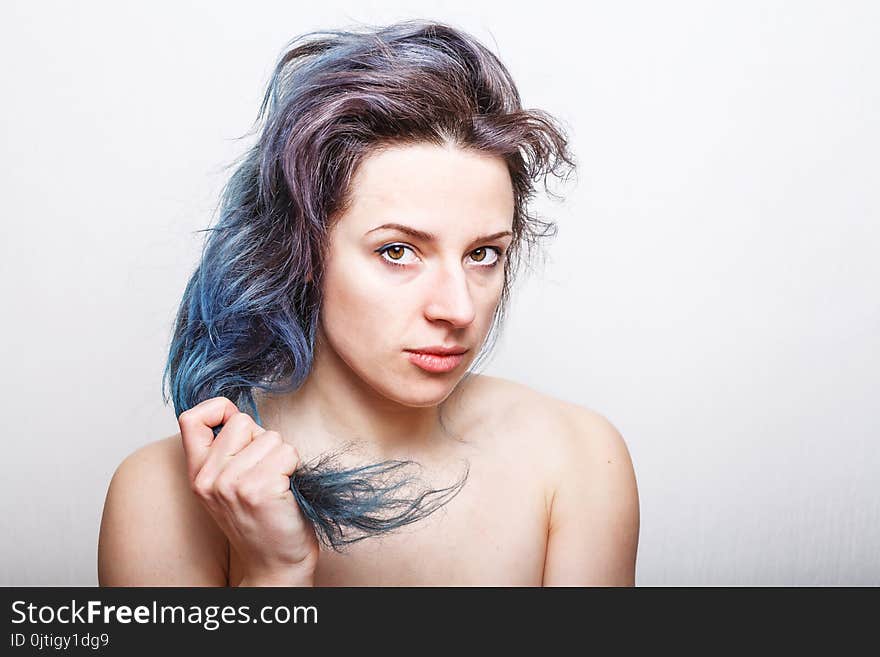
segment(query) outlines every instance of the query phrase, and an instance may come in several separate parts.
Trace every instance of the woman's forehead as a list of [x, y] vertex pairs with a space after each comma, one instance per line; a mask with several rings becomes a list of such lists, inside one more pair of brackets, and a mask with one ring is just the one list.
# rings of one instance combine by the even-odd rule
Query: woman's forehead
[[368, 230], [385, 223], [401, 223], [429, 231], [462, 222], [478, 232], [493, 232], [511, 228], [514, 211], [513, 189], [507, 166], [502, 158], [454, 146], [439, 146], [431, 143], [389, 147], [372, 154], [362, 161], [352, 182], [351, 201], [345, 222], [353, 228]]

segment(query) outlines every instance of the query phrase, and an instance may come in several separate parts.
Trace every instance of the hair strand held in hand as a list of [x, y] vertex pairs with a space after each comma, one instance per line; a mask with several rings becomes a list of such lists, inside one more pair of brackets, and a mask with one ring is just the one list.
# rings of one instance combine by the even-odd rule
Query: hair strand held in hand
[[418, 484], [417, 478], [401, 476], [408, 466], [420, 467], [413, 461], [394, 460], [348, 469], [342, 469], [333, 465], [334, 455], [322, 455], [315, 464], [301, 466], [291, 478], [291, 490], [303, 513], [313, 525], [322, 544], [339, 552], [346, 545], [377, 535], [384, 534], [427, 517], [450, 501], [463, 487], [467, 479], [468, 471], [454, 484], [446, 488], [422, 490], [415, 498], [406, 494], [408, 490]]

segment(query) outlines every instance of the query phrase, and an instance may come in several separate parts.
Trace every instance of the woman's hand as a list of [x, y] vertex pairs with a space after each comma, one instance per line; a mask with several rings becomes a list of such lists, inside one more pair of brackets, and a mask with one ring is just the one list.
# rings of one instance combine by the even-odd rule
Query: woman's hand
[[[225, 397], [214, 397], [180, 414], [179, 421], [191, 488], [229, 540], [243, 561], [244, 578], [241, 585], [311, 586], [320, 548], [313, 527], [303, 516], [290, 489], [290, 478], [300, 461], [296, 448], [282, 440], [279, 433], [263, 429]], [[212, 428], [221, 424], [225, 425], [215, 439]]]

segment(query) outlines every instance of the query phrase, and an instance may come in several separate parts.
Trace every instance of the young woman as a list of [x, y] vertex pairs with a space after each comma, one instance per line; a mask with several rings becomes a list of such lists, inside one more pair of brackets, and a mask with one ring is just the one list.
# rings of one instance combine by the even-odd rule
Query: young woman
[[[639, 530], [638, 496], [631, 460], [621, 435], [597, 412], [541, 394], [521, 384], [473, 373], [500, 322], [519, 261], [554, 226], [528, 213], [536, 181], [571, 171], [573, 161], [563, 133], [547, 113], [523, 110], [516, 87], [502, 63], [472, 37], [447, 25], [409, 21], [373, 31], [311, 33], [294, 41], [277, 65], [261, 110], [262, 130], [225, 189], [218, 225], [212, 229], [178, 314], [166, 373], [181, 433], [145, 446], [123, 460], [109, 486], [99, 541], [98, 565], [100, 585], [332, 586], [336, 585], [633, 585]], [[402, 476], [413, 465], [419, 476]]]

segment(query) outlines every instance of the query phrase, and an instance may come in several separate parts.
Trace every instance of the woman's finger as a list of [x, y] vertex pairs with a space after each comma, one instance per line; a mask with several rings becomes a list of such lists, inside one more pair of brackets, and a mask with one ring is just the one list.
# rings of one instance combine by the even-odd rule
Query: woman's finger
[[231, 417], [240, 412], [235, 404], [225, 397], [216, 397], [204, 401], [181, 414], [178, 419], [184, 449], [186, 456], [190, 482], [194, 479], [203, 466], [209, 455], [211, 446], [215, 439], [213, 427], [227, 422]]
[[283, 442], [280, 436], [277, 432], [266, 431], [257, 437], [231, 460], [217, 477], [216, 484], [218, 490], [222, 491], [227, 488], [231, 488], [242, 475], [254, 467]]
[[287, 493], [290, 488], [290, 477], [298, 466], [300, 462], [300, 457], [298, 452], [290, 443], [282, 442], [282, 444], [272, 449], [268, 454], [249, 470], [242, 474], [239, 481], [241, 490], [246, 491], [253, 490], [255, 486], [249, 485], [259, 481], [260, 488], [265, 487], [268, 494], [275, 496]]
[[250, 416], [244, 413], [237, 413], [231, 416], [215, 440], [203, 465], [197, 476], [203, 485], [214, 481], [228, 465], [244, 449], [257, 437], [266, 432]]

